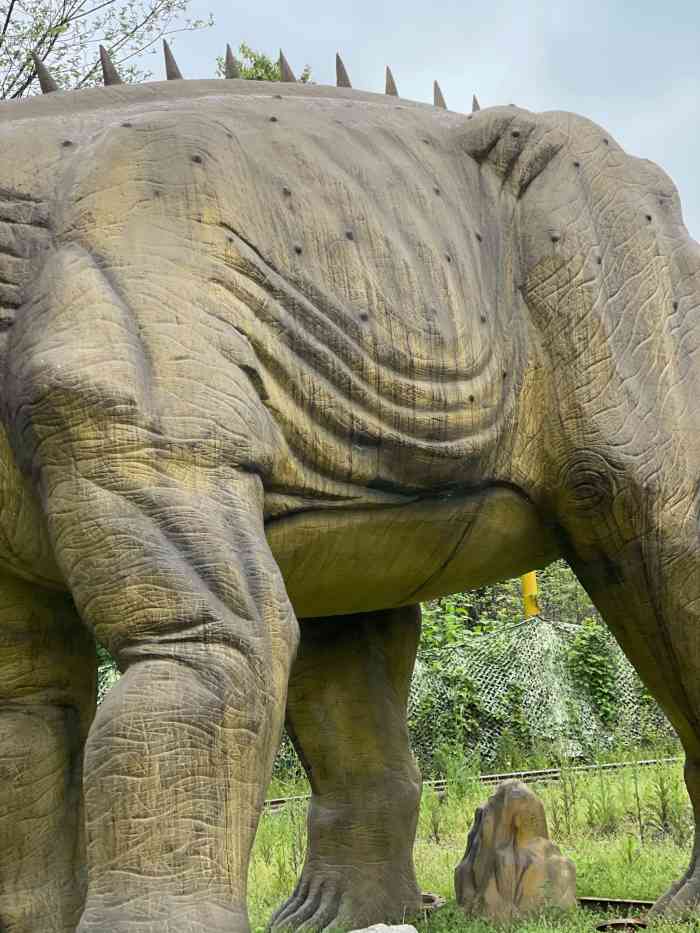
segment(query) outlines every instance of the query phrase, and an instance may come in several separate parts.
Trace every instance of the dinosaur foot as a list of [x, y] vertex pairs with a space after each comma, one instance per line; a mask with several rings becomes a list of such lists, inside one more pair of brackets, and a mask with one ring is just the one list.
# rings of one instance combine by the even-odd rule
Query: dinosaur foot
[[671, 887], [655, 904], [647, 916], [648, 921], [660, 920], [667, 921], [683, 921], [695, 918], [700, 918], [700, 878], [699, 874], [689, 872], [687, 876], [675, 883]]
[[419, 913], [421, 896], [414, 882], [398, 873], [394, 876], [377, 872], [377, 865], [363, 866], [326, 869], [303, 873], [292, 896], [280, 907], [273, 917], [270, 926], [272, 933], [301, 930], [312, 931], [337, 930], [351, 930], [366, 927], [379, 922], [389, 923], [402, 921]]

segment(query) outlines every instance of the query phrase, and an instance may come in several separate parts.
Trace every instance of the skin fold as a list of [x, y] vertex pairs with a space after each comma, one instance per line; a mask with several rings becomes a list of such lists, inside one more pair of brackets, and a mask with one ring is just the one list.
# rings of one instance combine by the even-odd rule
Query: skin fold
[[[682, 739], [689, 795], [700, 818], [700, 340], [700, 249], [683, 226], [677, 192], [660, 168], [627, 155], [601, 127], [574, 115], [495, 107], [469, 116], [349, 89], [229, 80], [106, 87], [0, 104], [0, 350], [3, 383], [0, 452], [0, 928], [13, 933], [203, 933], [245, 931], [248, 860], [284, 718], [312, 785], [307, 859], [295, 891], [272, 919], [274, 929], [347, 928], [408, 917], [420, 904], [411, 856], [421, 784], [406, 741], [406, 699], [419, 634], [419, 601], [509, 577], [566, 557]], [[697, 847], [687, 873], [657, 905], [657, 914], [686, 914], [700, 901]], [[94, 715], [95, 637], [114, 655], [124, 675]]]

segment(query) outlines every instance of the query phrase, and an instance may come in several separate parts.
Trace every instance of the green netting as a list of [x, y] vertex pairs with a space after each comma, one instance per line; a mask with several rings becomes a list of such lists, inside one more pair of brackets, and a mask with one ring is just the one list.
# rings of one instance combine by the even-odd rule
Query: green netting
[[[462, 745], [467, 752], [475, 752], [484, 764], [494, 763], [508, 741], [525, 753], [547, 747], [552, 754], [564, 757], [595, 756], [605, 749], [626, 744], [641, 745], [674, 735], [660, 708], [653, 701], [612, 636], [596, 622], [596, 652], [588, 657], [579, 650], [583, 626], [535, 618], [499, 628], [494, 634], [471, 634], [466, 631], [462, 645], [424, 654], [418, 660], [412, 684], [409, 705], [409, 720], [412, 744], [422, 765], [432, 770], [435, 765], [435, 753], [441, 744]], [[603, 670], [609, 685], [607, 693], [594, 677], [582, 676], [582, 663], [595, 666], [595, 675]]]

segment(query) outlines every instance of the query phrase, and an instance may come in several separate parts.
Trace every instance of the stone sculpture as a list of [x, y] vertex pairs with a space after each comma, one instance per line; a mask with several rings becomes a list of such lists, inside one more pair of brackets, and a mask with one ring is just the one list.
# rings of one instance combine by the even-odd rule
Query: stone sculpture
[[[700, 342], [700, 251], [683, 226], [676, 189], [656, 165], [627, 156], [607, 131], [576, 115], [495, 106], [464, 115], [386, 95], [294, 83], [264, 84], [232, 79], [125, 85], [104, 55], [106, 87], [62, 94], [44, 68], [39, 73], [46, 95], [0, 105], [0, 349], [2, 361], [0, 707], [0, 924], [16, 933], [205, 933], [247, 930], [246, 879], [250, 851], [284, 717], [313, 785], [307, 860], [295, 892], [273, 920], [277, 927], [356, 927], [406, 917], [421, 904], [411, 857], [421, 781], [408, 747], [404, 710], [418, 636], [420, 600], [511, 577], [566, 556], [677, 730], [687, 753], [686, 781], [697, 811], [700, 806]], [[94, 635], [109, 649], [125, 673], [94, 717]], [[695, 861], [658, 910], [692, 909], [698, 902], [700, 868]]]
[[570, 908], [576, 906], [576, 874], [573, 862], [562, 856], [558, 847], [550, 841], [544, 808], [536, 794], [520, 781], [510, 780], [502, 783], [484, 806], [477, 807], [473, 826], [469, 833], [465, 855], [455, 871], [455, 889], [457, 901], [467, 915], [482, 917], [493, 922], [506, 922], [547, 907]]

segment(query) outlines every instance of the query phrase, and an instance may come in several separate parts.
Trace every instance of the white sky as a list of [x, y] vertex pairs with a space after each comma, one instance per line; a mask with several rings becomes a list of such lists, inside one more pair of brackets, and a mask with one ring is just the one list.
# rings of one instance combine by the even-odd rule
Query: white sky
[[[605, 127], [629, 153], [656, 161], [670, 174], [680, 191], [686, 223], [694, 237], [700, 238], [700, 4], [695, 0], [553, 0], [487, 0], [478, 4], [457, 0], [428, 3], [414, 0], [295, 0], [258, 0], [238, 6], [230, 0], [190, 0], [191, 17], [214, 15], [215, 27], [200, 32], [177, 35], [172, 44], [180, 68], [186, 77], [212, 77], [216, 59], [229, 41], [235, 50], [241, 41], [276, 58], [281, 46], [297, 75], [308, 62], [316, 83], [335, 83], [335, 52], [340, 51], [355, 88], [383, 92], [384, 66], [390, 64], [402, 97], [431, 102], [433, 78], [439, 80], [450, 109], [469, 112], [472, 92], [476, 92], [483, 106], [513, 103], [531, 110], [573, 110]], [[156, 79], [163, 75], [161, 60], [147, 59]]]

